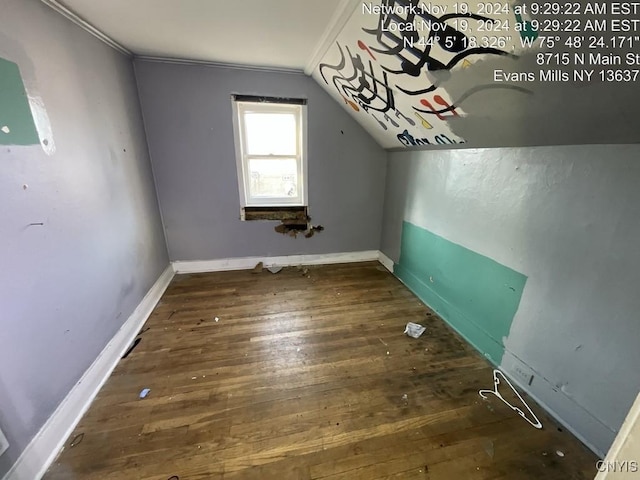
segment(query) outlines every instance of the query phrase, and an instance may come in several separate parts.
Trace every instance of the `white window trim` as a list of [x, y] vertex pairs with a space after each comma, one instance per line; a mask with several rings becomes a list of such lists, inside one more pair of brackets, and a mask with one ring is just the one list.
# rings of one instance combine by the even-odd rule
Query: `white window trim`
[[[250, 207], [308, 206], [307, 145], [307, 111], [306, 104], [278, 103], [275, 98], [272, 102], [259, 102], [237, 101], [232, 96], [234, 138], [240, 203], [241, 208]], [[298, 177], [301, 189], [300, 196], [295, 198], [283, 197], [270, 198], [260, 201], [248, 199], [248, 165], [246, 161], [248, 157], [243, 153], [244, 139], [244, 132], [242, 128], [241, 116], [245, 111], [254, 109], [264, 111], [297, 111], [297, 118], [300, 123], [299, 134], [299, 143], [301, 160], [298, 164]], [[296, 161], [298, 156], [292, 156]]]

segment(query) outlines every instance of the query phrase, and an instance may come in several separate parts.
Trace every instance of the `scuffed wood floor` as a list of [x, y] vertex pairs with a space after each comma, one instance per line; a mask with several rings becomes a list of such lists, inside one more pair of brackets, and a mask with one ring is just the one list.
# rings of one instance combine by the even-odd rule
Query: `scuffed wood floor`
[[[45, 476], [46, 480], [137, 479], [162, 480], [231, 479], [418, 479], [422, 480], [533, 479], [593, 479], [596, 457], [568, 432], [563, 432], [533, 401], [525, 397], [545, 426], [537, 431], [496, 398], [480, 399], [478, 389], [492, 389], [492, 367], [378, 263], [362, 263], [316, 267], [287, 268], [276, 274], [245, 271], [176, 276], [147, 323], [140, 344], [118, 366], [68, 441], [64, 450]], [[417, 340], [403, 335], [404, 325], [410, 320], [427, 326], [426, 333]], [[142, 388], [152, 389], [146, 398], [138, 399]]]

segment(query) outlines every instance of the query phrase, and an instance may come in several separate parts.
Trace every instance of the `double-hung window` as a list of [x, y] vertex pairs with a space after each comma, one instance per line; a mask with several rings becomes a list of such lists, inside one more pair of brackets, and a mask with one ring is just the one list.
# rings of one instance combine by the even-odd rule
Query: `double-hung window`
[[306, 139], [306, 100], [253, 97], [234, 95], [233, 99], [235, 144], [241, 207], [307, 206]]

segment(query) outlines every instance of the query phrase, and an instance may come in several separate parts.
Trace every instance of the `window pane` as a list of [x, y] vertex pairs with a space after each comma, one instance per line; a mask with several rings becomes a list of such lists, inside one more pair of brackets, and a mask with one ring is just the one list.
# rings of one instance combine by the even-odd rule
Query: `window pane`
[[247, 155], [296, 155], [297, 151], [296, 144], [296, 122], [295, 115], [291, 113], [246, 113], [244, 117], [246, 129], [246, 133]]
[[298, 193], [297, 163], [295, 159], [249, 159], [249, 180], [250, 184], [249, 188], [251, 197], [297, 197]]

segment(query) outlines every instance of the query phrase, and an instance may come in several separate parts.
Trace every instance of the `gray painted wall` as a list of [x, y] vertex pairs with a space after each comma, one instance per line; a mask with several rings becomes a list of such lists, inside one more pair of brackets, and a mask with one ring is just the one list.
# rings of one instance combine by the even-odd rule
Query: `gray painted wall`
[[[0, 298], [1, 312], [0, 359], [0, 425], [12, 446], [0, 459], [0, 477], [4, 475], [43, 424], [135, 308], [168, 264], [168, 259], [155, 194], [131, 61], [109, 48], [37, 0], [0, 0], [0, 56], [18, 64], [29, 94], [40, 97], [53, 131], [46, 148], [55, 147], [55, 152], [47, 154], [41, 145], [0, 147], [0, 242]], [[28, 226], [42, 221], [43, 226]]]
[[[526, 53], [516, 60], [503, 57], [491, 57], [475, 64], [466, 71], [454, 72], [445, 84], [452, 99], [465, 98], [459, 104], [466, 115], [451, 120], [451, 127], [454, 132], [467, 140], [466, 148], [489, 147], [569, 145], [584, 144], [635, 144], [639, 142], [637, 132], [640, 125], [638, 116], [634, 112], [634, 107], [640, 101], [637, 85], [633, 82], [602, 82], [598, 80], [584, 83], [573, 81], [573, 71], [581, 68], [562, 67], [572, 78], [566, 82], [493, 82], [494, 71], [498, 69], [508, 72], [532, 72], [537, 78], [542, 67], [536, 65], [536, 53]], [[490, 85], [501, 88], [481, 88], [472, 95], [465, 97], [480, 85]], [[595, 69], [594, 78], [599, 78], [599, 71], [603, 68], [585, 67]], [[589, 49], [585, 48], [571, 53], [584, 53], [588, 56]], [[512, 88], [517, 86], [532, 93], [526, 94]], [[561, 53], [565, 47], [558, 47]], [[635, 68], [621, 66], [615, 68]]]
[[[386, 154], [350, 116], [310, 78], [303, 75], [203, 66], [168, 64], [136, 60], [135, 65], [146, 128], [171, 260], [204, 260], [235, 257], [327, 253], [378, 249], [380, 234], [386, 163]], [[309, 211], [313, 223], [323, 225], [326, 230], [309, 239], [283, 236], [274, 231], [275, 222], [241, 221], [232, 122], [231, 93], [308, 98], [308, 132]]]
[[638, 217], [640, 170], [640, 146], [566, 146], [393, 153], [389, 158], [381, 250], [395, 261], [399, 261], [402, 220], [406, 220], [527, 275], [528, 280], [508, 338], [502, 368], [522, 386], [532, 373], [535, 378], [528, 391], [546, 406], [598, 453], [606, 452], [640, 388], [639, 312], [640, 228]]

